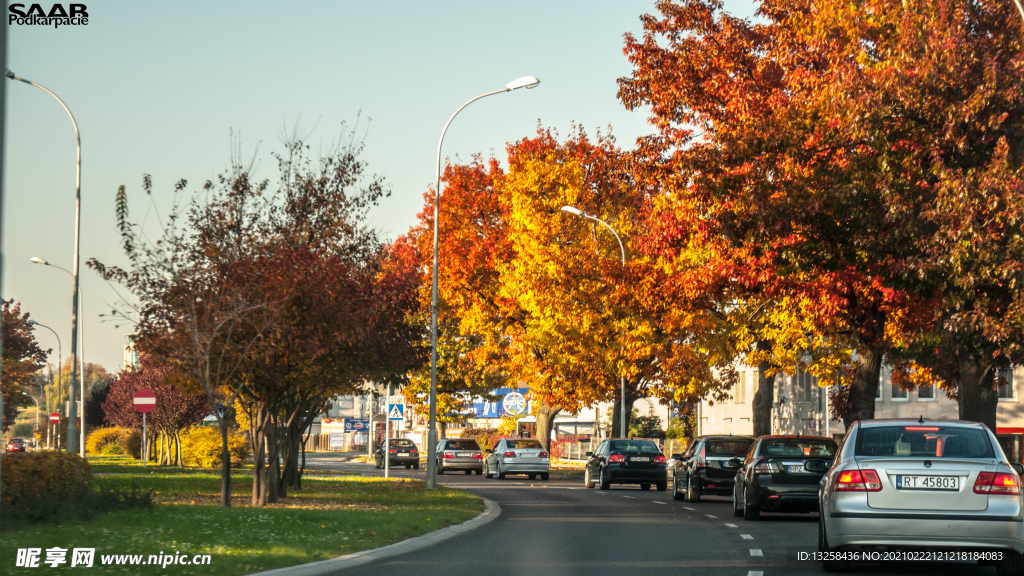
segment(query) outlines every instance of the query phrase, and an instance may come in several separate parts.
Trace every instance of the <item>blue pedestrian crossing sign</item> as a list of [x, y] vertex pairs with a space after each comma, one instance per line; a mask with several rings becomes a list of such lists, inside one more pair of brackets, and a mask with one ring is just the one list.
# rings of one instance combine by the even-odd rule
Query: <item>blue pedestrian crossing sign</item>
[[404, 420], [404, 404], [389, 404], [388, 415], [388, 419], [392, 421], [400, 421]]

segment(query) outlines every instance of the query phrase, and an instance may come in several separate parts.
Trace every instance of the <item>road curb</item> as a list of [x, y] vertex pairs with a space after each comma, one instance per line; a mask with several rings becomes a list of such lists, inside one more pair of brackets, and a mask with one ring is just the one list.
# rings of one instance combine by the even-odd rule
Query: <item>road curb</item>
[[477, 516], [460, 524], [448, 527], [382, 547], [358, 552], [327, 560], [255, 573], [250, 576], [326, 576], [347, 569], [363, 565], [380, 560], [428, 548], [479, 528], [495, 520], [502, 512], [499, 504], [484, 498], [485, 510]]

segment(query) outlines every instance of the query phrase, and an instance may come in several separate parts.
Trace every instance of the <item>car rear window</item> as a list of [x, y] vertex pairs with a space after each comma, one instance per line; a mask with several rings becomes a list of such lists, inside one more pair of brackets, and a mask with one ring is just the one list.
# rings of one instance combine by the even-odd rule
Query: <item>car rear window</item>
[[447, 449], [452, 450], [479, 450], [479, 447], [475, 440], [449, 440], [447, 444]]
[[737, 457], [744, 456], [750, 447], [752, 440], [717, 440], [706, 443], [706, 455], [727, 456]]
[[630, 452], [660, 453], [660, 450], [654, 442], [639, 440], [616, 440], [611, 442], [611, 450], [615, 451]]
[[509, 448], [530, 449], [543, 449], [542, 445], [536, 440], [507, 440], [506, 443]]
[[994, 451], [987, 434], [982, 429], [954, 426], [905, 425], [893, 426], [864, 427], [858, 435], [855, 454], [859, 456], [882, 456], [940, 458], [994, 458]]
[[762, 456], [798, 457], [815, 456], [831, 457], [835, 455], [837, 446], [834, 441], [823, 439], [785, 438], [787, 439], [768, 439], [763, 441], [759, 451]]
[[389, 443], [393, 446], [402, 447], [415, 447], [415, 444], [411, 440], [405, 439], [391, 439]]

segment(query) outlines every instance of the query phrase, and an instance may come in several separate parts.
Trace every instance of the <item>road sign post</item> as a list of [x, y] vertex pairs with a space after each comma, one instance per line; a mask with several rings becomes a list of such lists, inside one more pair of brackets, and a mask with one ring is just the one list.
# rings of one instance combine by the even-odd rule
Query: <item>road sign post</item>
[[141, 454], [144, 468], [146, 466], [148, 458], [148, 451], [146, 414], [154, 409], [156, 404], [155, 394], [151, 390], [142, 388], [138, 390], [133, 397], [133, 405], [136, 411], [142, 413], [143, 423], [142, 446]]
[[[389, 461], [390, 439], [390, 413], [385, 420], [385, 440], [383, 448], [382, 457], [384, 461], [385, 478], [389, 478]], [[391, 387], [389, 383], [387, 386], [387, 392], [385, 405], [390, 407], [390, 395]]]

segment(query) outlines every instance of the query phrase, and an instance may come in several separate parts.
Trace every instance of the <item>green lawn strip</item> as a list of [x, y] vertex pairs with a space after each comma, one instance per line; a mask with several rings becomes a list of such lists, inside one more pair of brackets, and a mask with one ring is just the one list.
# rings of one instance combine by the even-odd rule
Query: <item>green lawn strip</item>
[[[161, 468], [157, 471], [138, 468], [126, 473], [117, 473], [94, 479], [100, 485], [132, 485], [153, 490], [158, 504], [151, 510], [134, 510], [100, 515], [88, 523], [39, 524], [19, 531], [0, 531], [0, 573], [14, 568], [17, 549], [30, 547], [45, 548], [97, 548], [93, 571], [100, 573], [163, 574], [213, 574], [236, 575], [321, 560], [361, 550], [382, 546], [470, 519], [484, 509], [480, 499], [462, 491], [443, 489], [427, 491], [419, 481], [318, 474], [304, 478], [303, 489], [270, 508], [247, 508], [252, 473], [241, 471], [233, 475], [234, 507], [226, 509], [213, 505], [220, 487], [217, 472]], [[143, 555], [142, 563], [148, 561], [148, 555], [175, 554], [211, 554], [211, 564], [203, 566], [101, 565], [102, 555]], [[48, 573], [61, 574], [72, 570], [70, 562], [57, 568], [43, 567]]]

